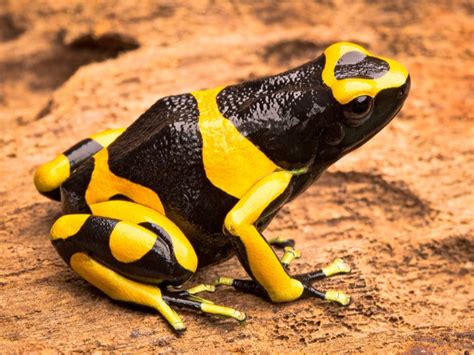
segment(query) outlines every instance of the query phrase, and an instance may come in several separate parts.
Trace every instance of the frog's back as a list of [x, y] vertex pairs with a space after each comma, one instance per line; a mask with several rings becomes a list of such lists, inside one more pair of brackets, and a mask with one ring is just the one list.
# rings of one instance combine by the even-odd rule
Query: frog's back
[[179, 226], [204, 259], [210, 262], [220, 259], [231, 250], [226, 238], [222, 238], [222, 225], [226, 214], [238, 200], [215, 186], [206, 177], [202, 154], [202, 137], [199, 131], [199, 113], [196, 100], [190, 93], [162, 98], [147, 111], [134, 123], [112, 144], [81, 165], [62, 186], [63, 206], [67, 213], [87, 210], [87, 205], [111, 199], [129, 199], [162, 212]]

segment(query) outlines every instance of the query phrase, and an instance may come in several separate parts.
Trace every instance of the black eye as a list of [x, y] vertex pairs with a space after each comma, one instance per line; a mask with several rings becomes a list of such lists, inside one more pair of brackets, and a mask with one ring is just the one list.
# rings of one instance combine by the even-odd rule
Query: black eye
[[370, 115], [372, 111], [373, 105], [373, 98], [369, 96], [359, 96], [344, 106], [343, 111], [347, 124], [351, 126], [358, 126], [362, 124], [367, 120]]

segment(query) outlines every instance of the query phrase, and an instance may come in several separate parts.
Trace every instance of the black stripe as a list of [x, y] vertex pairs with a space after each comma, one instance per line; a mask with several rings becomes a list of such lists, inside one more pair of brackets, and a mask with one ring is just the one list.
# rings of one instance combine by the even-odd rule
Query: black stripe
[[92, 139], [88, 138], [79, 142], [67, 150], [63, 153], [68, 159], [70, 163], [71, 171], [73, 170], [85, 160], [103, 148], [100, 144]]
[[369, 56], [357, 51], [352, 51], [343, 55], [336, 64], [334, 71], [335, 78], [338, 80], [349, 78], [374, 79], [380, 78], [388, 72], [390, 68], [389, 64], [385, 61], [381, 59]]
[[62, 209], [65, 214], [80, 213], [90, 213], [90, 209], [85, 200], [85, 194], [91, 179], [94, 168], [94, 159], [88, 159], [80, 165], [68, 179], [60, 186], [61, 192]]

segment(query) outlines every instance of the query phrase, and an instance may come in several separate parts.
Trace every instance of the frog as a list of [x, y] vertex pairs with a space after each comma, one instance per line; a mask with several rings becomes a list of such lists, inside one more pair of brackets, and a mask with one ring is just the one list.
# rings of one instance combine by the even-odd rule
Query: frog
[[[331, 301], [346, 307], [352, 299], [341, 290], [321, 291], [313, 286], [316, 281], [352, 272], [350, 266], [340, 258], [315, 271], [299, 274], [290, 274], [290, 264], [302, 256], [292, 239], [265, 239], [263, 232], [281, 209], [311, 186], [328, 167], [369, 140], [390, 122], [402, 108], [410, 90], [410, 77], [406, 67], [394, 60], [373, 54], [360, 45], [349, 42], [337, 42], [327, 47], [317, 58], [280, 74], [220, 87], [161, 98], [126, 128], [109, 129], [82, 140], [52, 160], [38, 167], [34, 176], [35, 186], [42, 195], [61, 202], [63, 214], [52, 226], [50, 234], [52, 244], [64, 261], [80, 276], [114, 300], [141, 305], [158, 311], [177, 333], [187, 328], [175, 308], [189, 308], [209, 314], [245, 321], [245, 312], [213, 302], [201, 295], [226, 286], [264, 298], [270, 302], [282, 303], [311, 298]], [[209, 265], [220, 264], [235, 255], [249, 277], [241, 279], [220, 275], [214, 283], [196, 285], [185, 290], [182, 286], [199, 270]]]

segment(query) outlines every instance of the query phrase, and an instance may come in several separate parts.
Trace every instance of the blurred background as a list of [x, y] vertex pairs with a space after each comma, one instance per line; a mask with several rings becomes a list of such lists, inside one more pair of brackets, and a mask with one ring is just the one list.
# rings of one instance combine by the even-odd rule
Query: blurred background
[[[44, 349], [69, 350], [249, 351], [380, 352], [445, 352], [474, 350], [474, 267], [473, 206], [474, 136], [472, 90], [474, 69], [473, 56], [473, 1], [340, 1], [170, 1], [0, 0], [0, 121], [1, 125], [0, 188], [0, 351]], [[155, 312], [115, 304], [67, 268], [48, 241], [49, 228], [60, 213], [60, 206], [38, 195], [31, 178], [36, 167], [88, 135], [109, 128], [127, 126], [160, 97], [243, 81], [283, 71], [317, 57], [329, 44], [342, 40], [357, 42], [376, 54], [391, 57], [408, 66], [412, 80], [411, 93], [400, 115], [374, 139], [333, 166], [304, 196], [286, 206], [265, 235], [295, 238], [303, 256], [290, 270], [295, 273], [310, 271], [337, 257], [344, 257], [353, 266], [354, 274], [325, 281], [319, 288], [341, 288], [354, 297], [351, 305], [346, 309], [312, 299], [280, 306], [231, 290], [219, 290], [211, 299], [244, 310], [250, 317], [245, 325], [181, 310], [189, 331], [178, 339]], [[246, 277], [238, 262], [234, 259], [202, 271], [191, 283], [210, 282], [218, 275]]]

